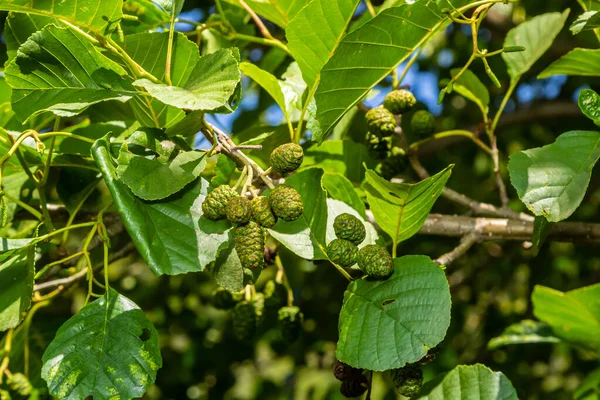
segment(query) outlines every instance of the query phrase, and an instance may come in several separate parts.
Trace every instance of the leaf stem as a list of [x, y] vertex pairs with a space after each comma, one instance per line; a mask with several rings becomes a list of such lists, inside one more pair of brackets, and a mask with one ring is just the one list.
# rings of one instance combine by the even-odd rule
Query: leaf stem
[[248, 12], [261, 32], [264, 37], [268, 39], [275, 40], [276, 40], [271, 34], [267, 27], [264, 24], [260, 18], [248, 5], [244, 0], [238, 0], [239, 4]]
[[70, 255], [59, 260], [57, 260], [47, 264], [36, 273], [34, 277], [34, 281], [42, 277], [48, 270], [54, 266], [65, 263], [70, 260], [79, 256], [83, 255], [83, 251], [79, 251]]
[[165, 70], [165, 82], [168, 86], [172, 86], [171, 75], [171, 70], [172, 58], [174, 35], [175, 17], [175, 5], [173, 2], [171, 13], [171, 17], [169, 33], [168, 45], [167, 50]]
[[29, 205], [23, 202], [18, 198], [14, 197], [6, 192], [2, 192], [5, 197], [9, 200], [15, 203], [27, 211], [35, 217], [36, 219], [41, 221], [43, 218], [42, 214], [38, 211]]
[[372, 3], [371, 0], [365, 0], [365, 3], [368, 10], [372, 17], [374, 17], [376, 16], [376, 12]]
[[95, 140], [79, 135], [67, 132], [63, 132], [57, 131], [55, 132], [51, 132], [40, 134], [38, 134], [38, 139], [43, 140], [49, 138], [53, 138], [59, 136], [67, 137], [86, 142], [92, 144], [96, 141]]

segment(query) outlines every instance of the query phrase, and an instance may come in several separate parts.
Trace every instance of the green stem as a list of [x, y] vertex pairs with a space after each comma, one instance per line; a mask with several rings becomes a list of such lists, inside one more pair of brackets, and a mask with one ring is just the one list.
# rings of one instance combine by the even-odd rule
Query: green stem
[[94, 226], [98, 223], [94, 221], [90, 221], [92, 222], [87, 222], [73, 225], [57, 229], [51, 232], [36, 238], [27, 244], [25, 247], [28, 247], [49, 239], [58, 234], [71, 229], [76, 229]]
[[95, 140], [79, 135], [67, 132], [47, 132], [49, 133], [38, 134], [39, 139], [42, 140], [59, 136], [67, 137], [86, 142], [92, 144], [96, 141]]
[[171, 76], [171, 72], [172, 56], [174, 36], [175, 17], [175, 8], [173, 3], [171, 15], [168, 44], [166, 61], [165, 70], [165, 82], [168, 86], [172, 86]]
[[511, 79], [510, 85], [495, 116], [493, 120], [488, 135], [494, 135], [496, 127], [509, 99], [516, 88], [518, 83], [518, 79]]
[[[77, 204], [75, 208], [70, 214], [69, 218], [66, 224], [66, 227], [71, 226], [78, 213], [85, 202], [95, 189], [97, 185], [102, 179], [98, 179], [88, 185], [83, 195]], [[61, 240], [61, 244], [66, 244], [70, 231], [65, 231]]]
[[[56, 136], [51, 136], [51, 142], [49, 147], [48, 154], [44, 167], [42, 177], [38, 185], [38, 189], [40, 200], [40, 205], [42, 209], [42, 212], [44, 223], [48, 231], [52, 231], [55, 229], [50, 216], [47, 206], [46, 188], [49, 176], [51, 163], [54, 149], [56, 142]], [[60, 116], [56, 116], [53, 131], [59, 131], [60, 125]]]
[[244, 34], [240, 34], [236, 32], [237, 33], [230, 33], [227, 37], [232, 40], [235, 39], [252, 42], [279, 48], [285, 52], [289, 55], [291, 55], [291, 53], [285, 44], [278, 40], [274, 39], [262, 38]]
[[422, 52], [425, 46], [421, 46], [418, 51], [413, 54], [411, 58], [407, 63], [402, 74], [398, 80], [397, 86], [392, 87], [394, 88], [394, 89], [401, 84], [408, 72], [412, 65], [415, 63], [419, 56]]
[[4, 192], [4, 196], [9, 200], [15, 203], [27, 211], [34, 216], [37, 220], [42, 220], [43, 217], [41, 213], [19, 199], [10, 195], [10, 194]]
[[42, 268], [38, 271], [34, 277], [34, 281], [40, 278], [51, 268], [56, 265], [62, 264], [70, 260], [79, 256], [83, 255], [83, 251], [79, 251], [71, 255], [56, 261], [47, 264]]
[[127, 54], [125, 50], [118, 45], [112, 38], [106, 37], [105, 47], [119, 57], [129, 68], [136, 78], [143, 78], [148, 79], [154, 83], [160, 84], [162, 82], [147, 71], [143, 67], [138, 64]]
[[376, 16], [376, 12], [372, 3], [371, 4], [371, 0], [365, 0], [365, 4], [366, 4], [368, 10], [372, 17], [374, 17]]

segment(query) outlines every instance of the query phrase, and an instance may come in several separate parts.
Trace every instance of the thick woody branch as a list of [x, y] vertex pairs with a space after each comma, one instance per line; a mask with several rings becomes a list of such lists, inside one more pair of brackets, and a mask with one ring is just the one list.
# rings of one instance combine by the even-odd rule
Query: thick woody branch
[[[502, 218], [478, 218], [472, 217], [431, 214], [420, 229], [419, 234], [424, 235], [433, 235], [451, 237], [463, 237], [470, 234], [476, 234], [478, 241], [509, 240], [528, 241], [532, 239], [534, 222]], [[600, 224], [576, 222], [562, 222], [554, 224], [546, 240], [552, 241], [585, 243], [600, 243]]]

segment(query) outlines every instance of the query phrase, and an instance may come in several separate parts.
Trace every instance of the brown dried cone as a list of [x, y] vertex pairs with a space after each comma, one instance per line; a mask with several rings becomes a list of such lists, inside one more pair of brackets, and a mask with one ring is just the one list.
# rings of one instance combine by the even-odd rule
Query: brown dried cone
[[342, 395], [348, 398], [352, 398], [360, 396], [365, 393], [368, 388], [369, 383], [366, 377], [361, 373], [360, 375], [354, 376], [350, 379], [346, 379], [341, 383], [340, 391]]
[[226, 211], [229, 200], [240, 196], [228, 185], [220, 185], [207, 195], [202, 204], [202, 208], [204, 216], [209, 219], [216, 220], [226, 217]]
[[303, 150], [300, 145], [293, 143], [287, 143], [276, 148], [270, 155], [270, 162], [273, 170], [281, 175], [284, 175], [294, 171], [299, 168], [303, 161]]
[[264, 266], [264, 260], [265, 234], [263, 228], [253, 221], [251, 221], [247, 224], [236, 227], [233, 232], [233, 237], [234, 245], [241, 263], [244, 268], [248, 268], [253, 270]]
[[277, 217], [273, 213], [270, 205], [268, 196], [261, 196], [254, 198], [251, 202], [252, 219], [256, 222], [262, 226], [266, 228], [270, 228], [274, 226], [277, 221]]
[[238, 196], [229, 200], [227, 204], [226, 212], [226, 216], [229, 221], [233, 223], [244, 224], [250, 221], [251, 215], [251, 204], [249, 200], [245, 197]]
[[333, 368], [333, 373], [336, 378], [341, 381], [348, 379], [352, 379], [352, 378], [357, 376], [362, 375], [362, 370], [352, 367], [349, 365], [338, 360], [335, 361]]

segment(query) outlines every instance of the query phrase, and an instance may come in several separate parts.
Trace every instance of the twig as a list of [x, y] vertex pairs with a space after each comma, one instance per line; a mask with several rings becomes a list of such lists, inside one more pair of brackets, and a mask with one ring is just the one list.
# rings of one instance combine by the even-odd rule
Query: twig
[[494, 168], [494, 172], [496, 181], [502, 206], [503, 209], [507, 209], [509, 205], [509, 199], [507, 193], [506, 187], [501, 175], [499, 159], [499, 154], [497, 146], [497, 140], [495, 135], [491, 135], [490, 140], [492, 153], [491, 154], [493, 162]]
[[[34, 285], [34, 291], [38, 291], [55, 288], [60, 286], [64, 286], [63, 290], [80, 280], [86, 277], [89, 269], [85, 268], [73, 275], [68, 277], [54, 280]], [[112, 253], [109, 259], [109, 263], [113, 261], [124, 257], [135, 249], [134, 243], [130, 242], [118, 251]], [[104, 267], [104, 261], [93, 266], [93, 271], [96, 271]]]
[[244, 0], [238, 0], [239, 4], [248, 12], [265, 38], [273, 40], [276, 40], [271, 34], [267, 27], [264, 24], [258, 15], [246, 4]]
[[[522, 213], [518, 213], [508, 208], [502, 209], [490, 204], [476, 201], [466, 196], [446, 187], [442, 192], [443, 197], [451, 201], [469, 208], [478, 215], [484, 215], [509, 218], [517, 220], [530, 221], [532, 222], [534, 218], [532, 216]], [[414, 155], [409, 158], [411, 165], [417, 174], [421, 179], [427, 179], [430, 175], [420, 163], [418, 159]]]
[[446, 266], [450, 264], [458, 258], [464, 255], [478, 240], [477, 233], [471, 232], [462, 238], [460, 244], [456, 248], [449, 252], [441, 256], [435, 260], [436, 263]]

